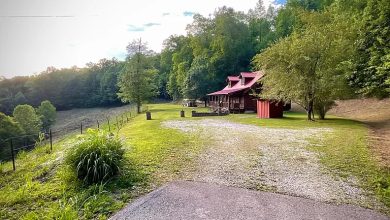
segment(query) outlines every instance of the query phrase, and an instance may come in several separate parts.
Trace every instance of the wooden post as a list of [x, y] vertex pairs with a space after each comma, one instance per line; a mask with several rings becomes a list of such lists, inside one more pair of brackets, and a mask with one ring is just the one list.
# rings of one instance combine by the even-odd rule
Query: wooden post
[[14, 149], [13, 144], [12, 138], [10, 139], [11, 153], [13, 165], [13, 171], [15, 171], [16, 170], [15, 161]]
[[81, 121], [80, 126], [80, 131], [82, 135], [83, 133], [83, 126]]
[[181, 110], [180, 115], [180, 117], [185, 117], [185, 111], [183, 110]]
[[53, 148], [52, 141], [52, 132], [50, 128], [49, 133], [50, 145], [50, 149], [52, 153]]
[[99, 121], [97, 119], [97, 127], [99, 131], [100, 128]]
[[231, 108], [230, 99], [230, 95], [228, 95], [228, 110], [229, 112]]
[[146, 114], [146, 120], [151, 120], [152, 119], [151, 116], [151, 112], [147, 111]]
[[109, 131], [110, 132], [111, 131], [110, 126], [110, 122], [108, 117], [107, 116], [107, 120]]

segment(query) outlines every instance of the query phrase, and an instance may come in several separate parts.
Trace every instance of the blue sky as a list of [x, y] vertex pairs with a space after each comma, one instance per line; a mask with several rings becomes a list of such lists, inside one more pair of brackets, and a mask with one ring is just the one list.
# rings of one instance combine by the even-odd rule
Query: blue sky
[[275, 3], [278, 4], [285, 4], [286, 2], [286, 0], [275, 0]]
[[[246, 11], [255, 7], [257, 0], [167, 0], [163, 1], [145, 0], [16, 0], [0, 0], [0, 26], [1, 30], [0, 41], [0, 75], [10, 77], [17, 75], [27, 75], [41, 72], [49, 66], [60, 68], [76, 65], [82, 68], [88, 62], [96, 62], [100, 59], [116, 57], [120, 59], [124, 59], [126, 45], [134, 39], [141, 37], [145, 41], [147, 41], [150, 48], [158, 52], [162, 49], [162, 42], [172, 34], [186, 34], [185, 26], [192, 22], [193, 13], [199, 13], [205, 16], [213, 13], [216, 8], [226, 5], [240, 11]], [[264, 0], [265, 4], [269, 5], [273, 0]], [[280, 3], [285, 0], [276, 0]]]

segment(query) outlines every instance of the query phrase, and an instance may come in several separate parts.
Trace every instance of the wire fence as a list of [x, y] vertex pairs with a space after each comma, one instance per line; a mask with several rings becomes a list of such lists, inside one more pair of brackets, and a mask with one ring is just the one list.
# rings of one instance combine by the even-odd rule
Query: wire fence
[[[53, 144], [55, 141], [60, 139], [71, 133], [75, 133], [75, 132], [70, 132], [68, 129], [58, 130], [54, 131], [50, 129], [44, 132], [40, 132], [36, 134], [31, 134], [12, 137], [2, 140], [0, 140], [0, 163], [3, 163], [3, 161], [12, 161], [12, 165], [14, 172], [16, 169], [17, 163], [16, 161], [18, 153], [22, 151], [30, 151], [34, 149], [39, 146], [48, 146], [48, 153], [51, 153], [53, 150]], [[83, 123], [83, 120], [70, 125], [69, 126], [73, 127], [78, 126], [78, 134], [84, 134], [88, 128], [92, 128], [100, 130], [105, 130], [112, 133], [115, 132], [119, 132], [120, 129], [134, 117], [137, 115], [137, 109], [131, 106], [128, 111], [123, 112], [115, 116], [108, 116], [104, 119], [96, 119], [96, 123]], [[142, 113], [145, 109], [141, 109]]]

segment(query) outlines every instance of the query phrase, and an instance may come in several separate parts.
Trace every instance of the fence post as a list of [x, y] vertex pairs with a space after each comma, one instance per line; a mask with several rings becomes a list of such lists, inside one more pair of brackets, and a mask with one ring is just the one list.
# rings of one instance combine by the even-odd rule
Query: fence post
[[80, 126], [80, 131], [82, 135], [83, 133], [83, 126], [81, 121]]
[[146, 111], [146, 120], [151, 120], [151, 112], [150, 111]]
[[52, 132], [50, 128], [49, 133], [50, 145], [50, 149], [52, 153], [53, 148], [52, 141]]
[[97, 119], [97, 125], [99, 131], [100, 128], [99, 121]]
[[11, 149], [11, 153], [13, 165], [13, 171], [15, 171], [16, 170], [15, 163], [14, 149], [13, 144], [12, 137], [10, 140]]

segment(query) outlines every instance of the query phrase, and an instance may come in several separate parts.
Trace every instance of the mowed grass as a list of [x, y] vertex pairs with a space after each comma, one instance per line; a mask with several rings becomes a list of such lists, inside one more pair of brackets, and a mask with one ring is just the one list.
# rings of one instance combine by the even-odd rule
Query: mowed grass
[[[192, 169], [191, 165], [193, 160], [204, 145], [197, 135], [187, 135], [172, 129], [164, 128], [160, 126], [161, 121], [172, 119], [183, 120], [180, 116], [181, 106], [165, 104], [149, 105], [153, 120], [146, 121], [144, 113], [136, 116], [123, 126], [119, 131], [115, 130], [116, 126], [111, 124], [111, 131], [123, 139], [124, 146], [126, 150], [125, 159], [125, 167], [119, 177], [112, 179], [109, 183], [95, 185], [87, 187], [81, 184], [70, 170], [62, 162], [63, 157], [77, 139], [78, 134], [69, 136], [55, 144], [53, 153], [48, 153], [48, 146], [39, 147], [30, 152], [24, 152], [19, 154], [16, 161], [17, 170], [13, 173], [11, 161], [1, 165], [0, 174], [0, 219], [92, 219], [106, 219], [113, 213], [123, 207], [126, 203], [139, 196], [152, 190], [170, 180], [178, 178], [181, 170]], [[186, 108], [186, 116], [190, 117], [191, 109]], [[102, 128], [109, 129], [106, 124]]]
[[[172, 129], [162, 127], [161, 122], [168, 120], [199, 120], [204, 118], [190, 118], [191, 108], [185, 108], [187, 118], [180, 118], [181, 106], [170, 104], [147, 105], [152, 114], [152, 120], [147, 121], [144, 114], [138, 115], [123, 126], [118, 132], [114, 130], [123, 141], [126, 151], [125, 155], [126, 165], [119, 177], [112, 179], [109, 183], [87, 187], [81, 184], [62, 162], [62, 157], [77, 139], [77, 135], [70, 136], [55, 144], [53, 153], [47, 154], [48, 146], [42, 146], [30, 152], [20, 154], [16, 162], [18, 171], [12, 172], [12, 164], [8, 162], [0, 167], [0, 219], [105, 219], [120, 209], [128, 202], [172, 180], [186, 178], [185, 172], [195, 170], [197, 156], [209, 143], [197, 134], [188, 134]], [[364, 188], [375, 193], [388, 207], [390, 203], [388, 186], [390, 181], [388, 172], [380, 169], [367, 146], [367, 129], [363, 124], [349, 120], [333, 117], [323, 121], [308, 122], [304, 113], [286, 113], [284, 119], [259, 119], [253, 114], [239, 114], [212, 118], [229, 120], [240, 123], [269, 127], [280, 127], [300, 129], [319, 127], [332, 128], [334, 131], [325, 135], [321, 146], [317, 140], [310, 140], [314, 143], [309, 149], [321, 153], [321, 162], [335, 174], [343, 177], [356, 176]], [[208, 111], [204, 108], [197, 108], [196, 111]]]

